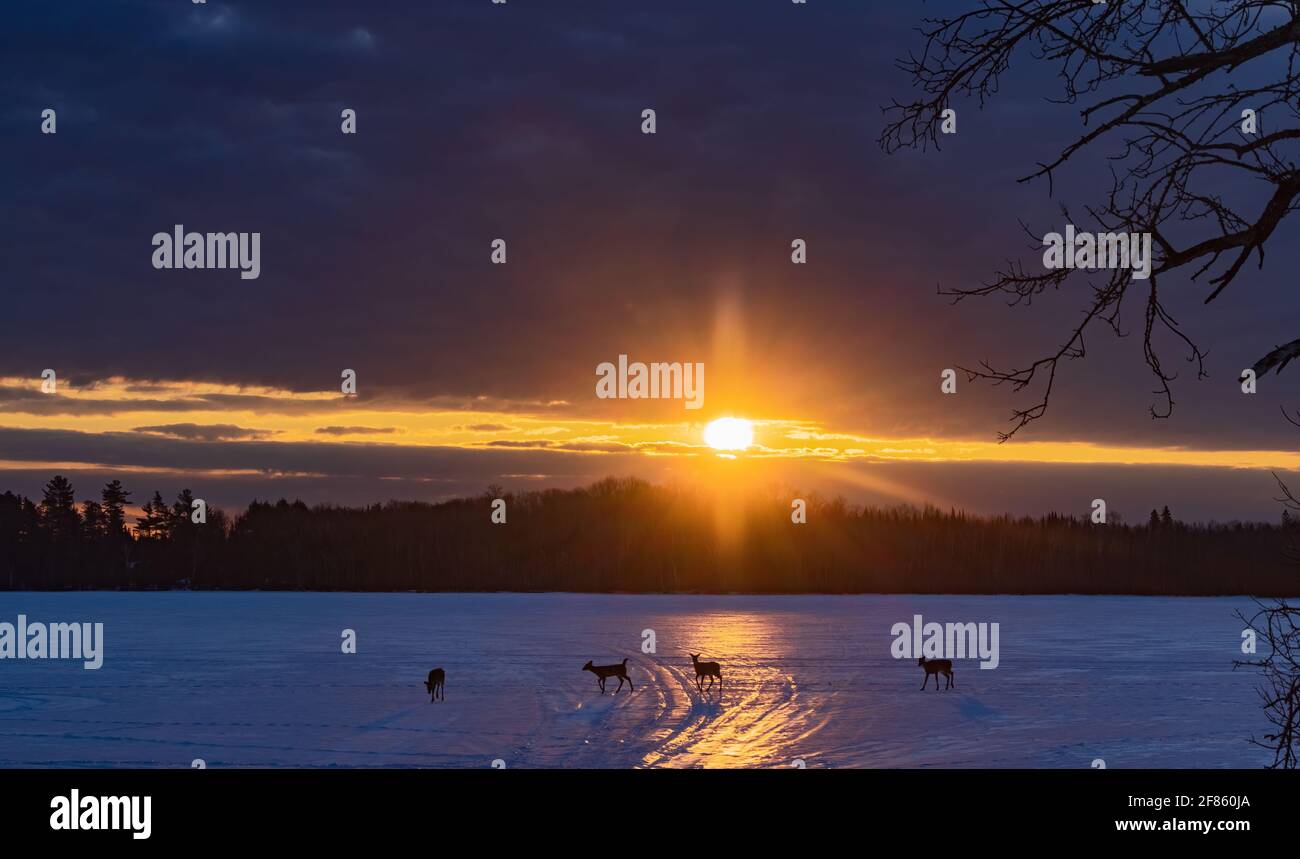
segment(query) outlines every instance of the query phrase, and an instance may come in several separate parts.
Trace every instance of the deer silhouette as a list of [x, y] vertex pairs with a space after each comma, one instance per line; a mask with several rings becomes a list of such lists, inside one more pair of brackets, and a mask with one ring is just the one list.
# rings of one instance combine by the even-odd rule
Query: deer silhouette
[[698, 658], [700, 654], [689, 654], [692, 660], [696, 675], [697, 688], [703, 691], [702, 680], [705, 676], [709, 678], [709, 687], [713, 687], [715, 677], [720, 689], [723, 681], [722, 680], [720, 669], [720, 663], [711, 661], [709, 662], [700, 662]]
[[445, 672], [443, 668], [435, 668], [430, 671], [425, 684], [427, 690], [431, 696], [431, 703], [440, 696], [445, 700], [444, 684], [445, 680]]
[[630, 691], [634, 693], [634, 687], [627, 673], [627, 661], [626, 657], [621, 664], [595, 666], [590, 660], [584, 665], [582, 670], [591, 672], [596, 676], [598, 685], [602, 694], [606, 691], [605, 683], [607, 678], [616, 676], [619, 680], [619, 685], [615, 692], [616, 695], [621, 689], [625, 680], [629, 686]]
[[955, 682], [951, 660], [927, 660], [923, 655], [919, 660], [918, 665], [924, 668], [925, 672], [922, 689], [925, 689], [930, 675], [934, 675], [936, 680], [936, 691], [939, 691], [939, 674], [945, 675], [947, 682], [944, 688], [955, 687]]

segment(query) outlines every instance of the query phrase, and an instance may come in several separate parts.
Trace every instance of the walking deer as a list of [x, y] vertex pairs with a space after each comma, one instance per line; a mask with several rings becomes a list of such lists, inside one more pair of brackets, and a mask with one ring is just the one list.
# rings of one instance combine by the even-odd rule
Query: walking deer
[[445, 700], [445, 693], [443, 690], [445, 679], [445, 672], [443, 668], [435, 668], [429, 672], [425, 685], [428, 692], [431, 696], [431, 703], [440, 696]]
[[720, 671], [720, 664], [717, 662], [700, 662], [698, 658], [700, 654], [689, 654], [692, 660], [696, 675], [697, 688], [703, 691], [702, 680], [705, 676], [709, 678], [709, 686], [712, 687], [715, 677], [721, 689], [722, 679]]
[[930, 675], [934, 675], [936, 680], [936, 691], [939, 691], [939, 674], [945, 675], [947, 682], [944, 688], [955, 687], [955, 682], [951, 660], [927, 660], [923, 655], [919, 660], [918, 665], [924, 668], [925, 672], [922, 689], [925, 689]]
[[595, 666], [590, 660], [584, 665], [582, 670], [591, 672], [596, 676], [598, 685], [602, 694], [606, 691], [605, 683], [607, 678], [616, 676], [619, 680], [619, 685], [615, 692], [616, 695], [621, 689], [625, 680], [629, 686], [630, 691], [634, 693], [634, 687], [627, 673], [627, 661], [626, 657], [621, 664]]

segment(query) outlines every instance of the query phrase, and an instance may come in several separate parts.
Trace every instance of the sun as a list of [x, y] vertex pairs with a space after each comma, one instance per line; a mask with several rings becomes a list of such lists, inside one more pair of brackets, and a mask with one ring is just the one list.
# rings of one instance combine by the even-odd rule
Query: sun
[[704, 432], [704, 439], [709, 446], [717, 450], [744, 450], [753, 444], [753, 425], [751, 421], [740, 418], [729, 417], [716, 419], [707, 425]]

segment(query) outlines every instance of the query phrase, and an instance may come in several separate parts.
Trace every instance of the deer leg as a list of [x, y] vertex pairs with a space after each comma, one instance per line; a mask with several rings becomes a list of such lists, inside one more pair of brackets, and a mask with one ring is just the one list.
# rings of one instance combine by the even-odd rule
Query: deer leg
[[627, 678], [627, 682], [629, 686], [630, 693], [634, 691], [634, 687], [632, 682], [628, 676]]
[[624, 678], [621, 676], [619, 676], [619, 684], [616, 690], [616, 695], [619, 692], [624, 684]]
[[925, 689], [928, 684], [928, 680], [929, 674], [926, 674], [923, 679], [923, 686], [921, 687], [922, 691]]

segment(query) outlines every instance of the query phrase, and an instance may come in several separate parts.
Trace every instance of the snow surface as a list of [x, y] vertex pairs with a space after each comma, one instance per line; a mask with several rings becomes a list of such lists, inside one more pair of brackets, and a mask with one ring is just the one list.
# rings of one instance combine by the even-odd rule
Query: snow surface
[[[199, 757], [210, 767], [486, 767], [499, 758], [509, 767], [790, 767], [799, 758], [809, 767], [1088, 767], [1099, 757], [1110, 767], [1259, 767], [1271, 758], [1248, 740], [1268, 731], [1255, 691], [1257, 676], [1231, 664], [1240, 654], [1242, 624], [1232, 613], [1253, 608], [1250, 599], [1109, 597], [903, 596], [661, 596], [542, 594], [90, 593], [0, 593], [0, 621], [105, 623], [105, 665], [93, 672], [76, 661], [0, 660], [0, 767], [188, 767]], [[981, 671], [974, 659], [956, 662], [954, 690], [920, 692], [923, 673], [912, 660], [892, 659], [890, 629], [918, 613], [931, 622], [1000, 622], [1000, 667]], [[626, 656], [636, 691], [601, 695], [584, 662], [616, 663]], [[707, 696], [695, 691], [688, 650], [721, 663], [725, 689]], [[431, 704], [422, 684], [430, 668], [446, 668], [446, 700]], [[358, 653], [341, 653], [343, 629], [356, 630]], [[645, 629], [654, 629], [657, 654], [640, 652]]]

